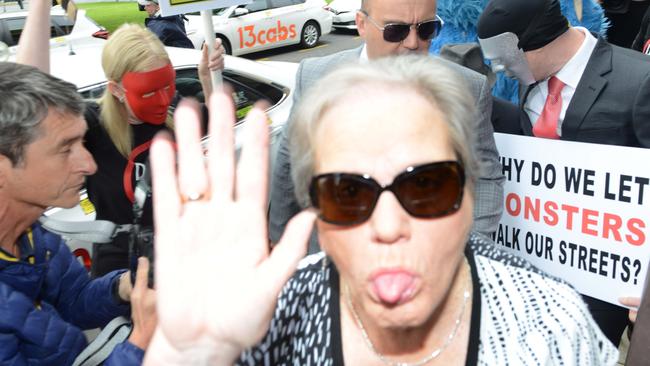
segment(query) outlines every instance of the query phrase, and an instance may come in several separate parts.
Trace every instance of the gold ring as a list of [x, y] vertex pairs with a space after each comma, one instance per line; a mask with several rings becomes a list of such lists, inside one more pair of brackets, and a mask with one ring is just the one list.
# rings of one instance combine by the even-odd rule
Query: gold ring
[[184, 201], [185, 203], [190, 202], [194, 202], [203, 200], [205, 196], [204, 193], [193, 193], [189, 194], [184, 197]]

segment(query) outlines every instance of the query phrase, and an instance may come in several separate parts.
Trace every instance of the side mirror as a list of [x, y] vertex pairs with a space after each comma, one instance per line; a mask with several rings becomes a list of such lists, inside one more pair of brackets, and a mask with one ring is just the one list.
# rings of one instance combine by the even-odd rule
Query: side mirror
[[244, 15], [249, 14], [249, 10], [245, 8], [244, 8], [239, 7], [235, 9], [232, 16], [235, 17], [239, 17]]

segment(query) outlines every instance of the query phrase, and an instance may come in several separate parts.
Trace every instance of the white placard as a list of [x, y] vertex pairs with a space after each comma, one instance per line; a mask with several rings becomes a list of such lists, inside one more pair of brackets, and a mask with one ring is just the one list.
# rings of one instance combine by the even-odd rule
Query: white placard
[[158, 0], [162, 16], [167, 16], [193, 12], [197, 12], [203, 10], [208, 10], [227, 7], [237, 5], [249, 4], [253, 0]]
[[504, 209], [502, 218], [494, 238], [498, 245], [525, 258], [539, 268], [572, 284], [579, 292], [618, 305], [618, 298], [624, 296], [641, 296], [650, 256], [649, 242], [650, 228], [650, 150], [646, 149], [553, 140], [496, 133], [495, 137], [506, 181], [504, 188]]

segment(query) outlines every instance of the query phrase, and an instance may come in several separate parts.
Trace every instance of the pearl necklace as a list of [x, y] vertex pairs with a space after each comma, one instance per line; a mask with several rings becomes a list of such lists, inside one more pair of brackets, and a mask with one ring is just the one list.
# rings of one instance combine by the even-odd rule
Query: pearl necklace
[[411, 363], [405, 362], [395, 361], [378, 352], [368, 335], [366, 330], [355, 308], [352, 303], [348, 287], [346, 284], [345, 288], [346, 302], [351, 311], [356, 322], [362, 333], [363, 338], [369, 350], [385, 364], [391, 366], [423, 366], [440, 355], [451, 343], [457, 332], [461, 324], [467, 302], [470, 297], [470, 292], [469, 287], [465, 289], [463, 297], [463, 303], [458, 317], [456, 318], [454, 326], [451, 332], [447, 337], [443, 345], [432, 352], [420, 360]]

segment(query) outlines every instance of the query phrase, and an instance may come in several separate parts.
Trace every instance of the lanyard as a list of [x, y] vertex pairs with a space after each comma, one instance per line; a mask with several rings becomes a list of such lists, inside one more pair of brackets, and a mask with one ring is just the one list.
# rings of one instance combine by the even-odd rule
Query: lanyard
[[131, 203], [135, 202], [133, 184], [132, 179], [133, 171], [135, 164], [135, 158], [149, 148], [152, 142], [151, 140], [140, 145], [133, 149], [129, 155], [128, 161], [124, 172], [123, 179], [124, 192]]

